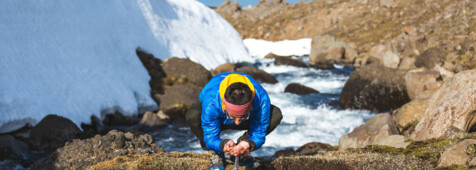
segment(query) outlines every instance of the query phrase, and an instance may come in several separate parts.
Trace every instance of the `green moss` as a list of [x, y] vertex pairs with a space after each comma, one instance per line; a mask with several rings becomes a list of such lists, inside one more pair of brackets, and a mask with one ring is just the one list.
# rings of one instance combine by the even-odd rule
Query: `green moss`
[[432, 140], [420, 141], [415, 141], [408, 145], [403, 152], [406, 155], [413, 155], [424, 160], [429, 160], [432, 164], [436, 166], [441, 154], [445, 149], [446, 147], [455, 142], [459, 140], [457, 139], [430, 139]]
[[368, 152], [377, 153], [394, 155], [403, 154], [403, 149], [399, 148], [396, 148], [388, 146], [378, 145], [369, 145], [363, 148], [349, 148], [348, 151], [355, 153], [363, 153]]

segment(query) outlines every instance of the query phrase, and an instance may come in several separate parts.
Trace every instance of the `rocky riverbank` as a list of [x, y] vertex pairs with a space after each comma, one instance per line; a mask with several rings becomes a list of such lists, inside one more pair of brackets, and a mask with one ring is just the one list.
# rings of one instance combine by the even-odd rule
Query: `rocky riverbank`
[[[429, 0], [422, 2], [402, 0], [384, 0], [376, 1], [362, 0], [349, 2], [341, 0], [330, 1], [313, 1], [290, 5], [280, 1], [268, 2], [262, 1], [254, 8], [242, 8], [233, 3], [227, 2], [215, 9], [236, 28], [244, 38], [257, 38], [275, 40], [313, 37], [309, 66], [318, 69], [332, 68], [336, 64], [346, 64], [356, 68], [343, 88], [338, 104], [342, 109], [363, 109], [375, 111], [380, 113], [340, 139], [339, 147], [320, 143], [309, 143], [296, 150], [290, 149], [279, 151], [271, 158], [261, 158], [261, 169], [421, 169], [448, 168], [476, 168], [476, 118], [476, 64], [475, 53], [476, 27], [475, 2], [466, 0], [450, 1]], [[102, 119], [91, 117], [91, 124], [82, 124], [82, 130], [69, 120], [52, 114], [33, 127], [28, 127], [0, 136], [0, 160], [15, 160], [27, 167], [32, 165], [32, 169], [172, 169], [206, 169], [209, 162], [207, 154], [165, 152], [155, 144], [151, 136], [143, 133], [146, 129], [162, 127], [173, 121], [183, 121], [184, 116], [191, 106], [198, 102], [198, 93], [213, 75], [223, 72], [237, 71], [247, 73], [262, 83], [277, 83], [276, 78], [260, 69], [242, 63], [222, 65], [211, 71], [188, 59], [172, 58], [162, 61], [139, 48], [135, 51], [150, 75], [151, 95], [158, 105], [160, 110], [143, 113], [133, 117], [126, 117], [119, 113], [108, 114]], [[297, 94], [318, 93], [302, 84], [290, 84], [286, 91]], [[276, 64], [306, 67], [302, 62], [281, 56], [274, 56]], [[127, 129], [122, 126], [133, 127]]]

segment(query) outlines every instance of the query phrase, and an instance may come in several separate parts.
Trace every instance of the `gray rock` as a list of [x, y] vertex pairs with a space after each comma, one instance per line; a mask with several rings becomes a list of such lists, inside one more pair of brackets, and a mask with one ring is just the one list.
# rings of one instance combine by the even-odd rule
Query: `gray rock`
[[276, 78], [270, 74], [266, 72], [255, 67], [246, 66], [237, 69], [237, 72], [241, 72], [249, 75], [253, 78], [258, 82], [261, 83], [265, 83], [274, 84], [278, 82]]
[[355, 148], [364, 147], [368, 145], [373, 144], [378, 141], [388, 136], [394, 135], [398, 135], [398, 131], [392, 118], [390, 114], [386, 113], [376, 115], [369, 120], [363, 125], [356, 128], [350, 133], [341, 137], [339, 141], [339, 150], [344, 150], [348, 148]]
[[81, 131], [73, 122], [66, 118], [55, 115], [48, 115], [40, 121], [37, 125], [33, 127], [30, 133], [29, 141], [31, 145], [32, 145], [34, 149], [43, 150], [53, 150], [62, 146], [67, 142], [77, 137], [81, 132]]
[[284, 91], [286, 93], [292, 93], [302, 95], [310, 94], [314, 93], [318, 93], [320, 92], [312, 88], [302, 85], [298, 83], [292, 83], [287, 85]]
[[389, 136], [383, 137], [372, 143], [372, 145], [380, 145], [389, 146], [397, 148], [405, 148], [411, 143], [409, 142], [405, 142], [405, 137], [401, 135], [391, 135]]
[[151, 77], [151, 79], [149, 82], [151, 89], [151, 94], [155, 94], [157, 93], [162, 94], [164, 93], [163, 80], [164, 76], [165, 78], [165, 73], [161, 66], [162, 62], [161, 60], [156, 58], [151, 54], [147, 52], [146, 53], [143, 49], [137, 48], [136, 50], [136, 54], [137, 54], [140, 60], [148, 72]]
[[406, 137], [409, 138], [411, 133], [413, 133], [415, 129], [416, 124], [419, 122], [424, 115], [429, 103], [431, 96], [437, 91], [435, 90], [429, 90], [424, 92], [408, 103], [407, 103], [395, 111], [392, 115], [400, 132]]
[[415, 70], [412, 70], [408, 72], [405, 76], [405, 82], [408, 96], [412, 99], [413, 99], [421, 93], [427, 90], [431, 90], [438, 89], [441, 85], [443, 82], [439, 80], [441, 80], [439, 72], [431, 70], [424, 70], [419, 69]]
[[[143, 116], [141, 122], [140, 120], [140, 124], [151, 127], [158, 126], [166, 125], [169, 120], [170, 122], [170, 119], [166, 114], [164, 118], [161, 118], [158, 114], [151, 112], [146, 112]], [[162, 113], [163, 115], [163, 112], [159, 112]]]
[[475, 131], [476, 119], [476, 75], [476, 69], [461, 72], [457, 74], [451, 79], [445, 82], [432, 97], [424, 115], [420, 122], [415, 129], [415, 133], [411, 134], [411, 139], [416, 140], [426, 140], [434, 138], [451, 137], [461, 137], [466, 133]]
[[169, 116], [172, 120], [184, 118], [185, 113], [189, 109], [192, 104], [199, 102], [199, 98], [198, 97], [200, 92], [202, 88], [197, 86], [189, 85], [175, 85], [168, 89], [165, 94], [160, 96], [160, 104], [159, 108], [165, 115]]
[[236, 66], [234, 64], [230, 63], [226, 63], [224, 64], [223, 64], [217, 67], [213, 70], [211, 72], [212, 76], [214, 76], [221, 73], [228, 72], [236, 72]]
[[302, 60], [294, 59], [293, 59], [289, 57], [276, 56], [275, 59], [274, 63], [276, 66], [283, 65], [288, 65], [297, 67], [306, 68], [307, 66]]
[[[467, 139], [451, 145], [445, 149], [440, 158], [438, 164], [438, 168], [448, 167], [453, 165], [460, 166], [466, 165], [469, 162], [474, 158], [475, 148], [476, 144], [476, 140], [472, 139]], [[468, 153], [472, 153], [474, 155], [469, 155]], [[472, 152], [471, 150], [467, 149], [472, 149]]]
[[415, 58], [411, 57], [404, 57], [401, 61], [399, 66], [397, 67], [400, 69], [412, 69], [416, 67], [414, 64], [415, 60]]
[[180, 84], [189, 84], [198, 86], [202, 87], [206, 85], [206, 84], [211, 78], [211, 73], [205, 68], [199, 64], [187, 59], [173, 57], [167, 59], [162, 63], [162, 67], [166, 75], [167, 82], [169, 85]]
[[437, 65], [441, 65], [441, 64], [443, 61], [443, 56], [441, 51], [439, 48], [433, 47], [434, 48], [430, 48], [425, 51], [419, 56], [416, 58], [415, 65], [417, 67], [421, 67], [432, 68]]
[[405, 81], [403, 77], [405, 75], [405, 71], [383, 67], [377, 64], [371, 64], [360, 68], [353, 72], [344, 86], [339, 99], [339, 106], [343, 108], [365, 109], [374, 111], [383, 112], [401, 107], [404, 104], [410, 101], [406, 91]]
[[311, 50], [309, 58], [309, 65], [315, 68], [328, 69], [333, 68], [332, 64], [337, 64], [337, 63], [341, 64], [355, 56], [352, 54], [352, 51], [349, 51], [349, 55], [345, 57], [345, 49], [350, 48], [346, 42], [337, 39], [329, 35], [322, 35], [318, 36], [313, 36], [311, 44]]

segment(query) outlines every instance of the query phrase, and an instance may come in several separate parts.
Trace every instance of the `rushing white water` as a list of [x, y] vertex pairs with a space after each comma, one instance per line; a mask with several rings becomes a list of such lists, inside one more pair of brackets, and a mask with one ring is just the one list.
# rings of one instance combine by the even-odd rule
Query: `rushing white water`
[[[338, 100], [341, 91], [352, 70], [345, 67], [340, 67], [339, 69], [325, 70], [310, 68], [300, 68], [289, 66], [275, 66], [272, 59], [262, 59], [257, 61], [255, 65], [259, 68], [273, 75], [278, 79], [279, 83], [275, 84], [261, 84], [267, 91], [271, 99], [271, 103], [279, 107], [283, 114], [283, 119], [281, 123], [272, 133], [267, 136], [266, 142], [261, 149], [253, 152], [253, 156], [271, 156], [277, 151], [286, 148], [297, 148], [309, 142], [319, 142], [337, 145], [340, 137], [350, 132], [356, 127], [360, 126], [371, 117], [374, 113], [361, 110], [343, 110], [335, 106]], [[201, 148], [198, 141], [186, 125], [170, 125], [168, 133], [160, 132], [153, 134], [156, 138], [158, 145], [163, 147], [167, 150], [200, 152], [204, 152]], [[299, 83], [320, 91], [320, 93], [307, 95], [298, 95], [284, 92], [285, 87], [291, 83]], [[245, 131], [238, 131], [228, 130], [221, 134], [221, 138], [238, 139]], [[307, 57], [300, 58], [307, 62]]]

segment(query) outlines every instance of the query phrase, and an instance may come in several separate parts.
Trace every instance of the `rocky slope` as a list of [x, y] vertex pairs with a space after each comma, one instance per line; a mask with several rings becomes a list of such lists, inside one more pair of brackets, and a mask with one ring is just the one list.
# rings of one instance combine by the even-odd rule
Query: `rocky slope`
[[289, 5], [282, 1], [270, 1], [262, 0], [254, 7], [238, 7], [236, 2], [225, 2], [215, 10], [232, 25], [239, 32], [243, 39], [250, 38], [263, 39], [273, 41], [288, 39], [310, 38], [321, 35], [329, 35], [345, 41], [356, 49], [359, 55], [367, 55], [376, 44], [389, 44], [390, 48], [399, 55], [408, 56], [418, 56], [426, 49], [430, 47], [440, 48], [446, 65], [457, 65], [455, 66], [447, 66], [449, 70], [457, 72], [476, 67], [476, 62], [474, 49], [476, 38], [476, 2], [469, 0], [425, 0], [421, 1], [403, 0], [358, 0], [354, 1], [342, 0], [312, 1]]

